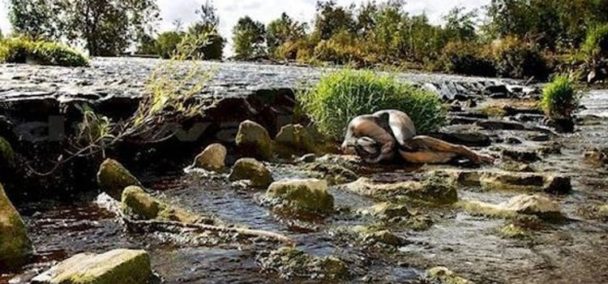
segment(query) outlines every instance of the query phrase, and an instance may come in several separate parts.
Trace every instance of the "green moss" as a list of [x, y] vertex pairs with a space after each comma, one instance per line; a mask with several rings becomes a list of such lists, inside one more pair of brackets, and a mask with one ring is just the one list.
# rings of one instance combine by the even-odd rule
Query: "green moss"
[[19, 214], [6, 195], [3, 186], [0, 184], [0, 272], [6, 269], [17, 269], [27, 261], [32, 252], [32, 245], [27, 235], [26, 227]]
[[97, 176], [98, 183], [101, 189], [109, 195], [117, 200], [121, 198], [122, 192], [127, 186], [141, 186], [141, 183], [121, 164], [117, 161], [112, 159], [106, 159], [100, 166]]
[[188, 224], [197, 223], [201, 218], [200, 216], [172, 206], [155, 198], [146, 192], [142, 188], [135, 186], [129, 186], [122, 192], [122, 201], [123, 211], [128, 214], [134, 214], [148, 220], [155, 219], [169, 221], [175, 221]]
[[52, 65], [73, 67], [84, 66], [88, 66], [88, 60], [80, 53], [64, 45], [58, 43], [39, 40], [32, 40], [25, 38], [9, 38], [0, 41], [0, 62], [11, 63], [29, 63], [31, 62], [43, 65]]
[[341, 260], [333, 256], [323, 257], [318, 257], [310, 255], [300, 250], [290, 247], [282, 247], [270, 253], [270, 255], [260, 261], [261, 265], [266, 269], [278, 271], [282, 278], [289, 279], [295, 275], [302, 277], [313, 277], [317, 280], [346, 280], [349, 276], [348, 266]]
[[477, 201], [461, 201], [456, 205], [461, 208], [470, 214], [474, 215], [478, 215], [490, 217], [495, 218], [510, 218], [514, 217], [518, 214], [513, 211], [507, 210], [495, 205], [481, 202]]
[[444, 284], [473, 284], [473, 282], [459, 276], [445, 267], [434, 267], [427, 270], [426, 275], [428, 279]]
[[314, 121], [320, 132], [335, 139], [340, 139], [351, 119], [359, 115], [367, 114], [386, 109], [396, 109], [406, 112], [412, 119], [419, 133], [426, 133], [435, 130], [445, 123], [445, 111], [438, 96], [432, 93], [398, 81], [394, 77], [379, 75], [370, 71], [363, 71], [343, 70], [323, 77], [317, 85], [306, 93], [300, 94], [299, 98], [304, 110]]
[[2, 137], [0, 137], [0, 155], [1, 163], [8, 165], [10, 167], [14, 166], [15, 162], [15, 155], [14, 151], [12, 147], [8, 141]]
[[603, 24], [594, 27], [588, 30], [585, 40], [581, 47], [581, 51], [590, 59], [600, 56], [608, 54], [608, 24]]

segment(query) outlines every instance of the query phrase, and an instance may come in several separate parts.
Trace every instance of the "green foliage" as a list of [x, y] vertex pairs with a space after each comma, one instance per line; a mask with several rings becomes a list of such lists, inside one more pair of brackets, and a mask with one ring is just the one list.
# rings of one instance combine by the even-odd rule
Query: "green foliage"
[[265, 48], [264, 46], [266, 33], [264, 24], [260, 22], [252, 20], [250, 17], [246, 16], [238, 20], [238, 24], [234, 27], [233, 32], [234, 49], [236, 58], [241, 59], [249, 59], [261, 56], [266, 54]]
[[328, 40], [335, 34], [342, 31], [352, 31], [353, 27], [355, 27], [355, 23], [353, 19], [353, 6], [347, 8], [340, 6], [333, 0], [327, 1], [317, 1], [317, 11], [314, 23], [315, 33], [317, 33], [321, 40]]
[[347, 31], [342, 31], [328, 40], [323, 40], [314, 48], [314, 57], [318, 60], [326, 62], [332, 62], [338, 64], [347, 64], [354, 63], [352, 64], [362, 65], [366, 62], [365, 53], [361, 48], [362, 44]]
[[492, 59], [482, 53], [482, 47], [478, 45], [465, 42], [450, 42], [443, 48], [441, 60], [444, 70], [448, 72], [462, 74], [480, 76], [492, 77], [496, 75], [496, 70], [493, 64]]
[[203, 42], [195, 42], [197, 45], [196, 49], [199, 54], [202, 54], [202, 59], [213, 59], [215, 60], [222, 59], [223, 55], [223, 50], [226, 41], [218, 32], [220, 20], [217, 15], [217, 11], [212, 2], [206, 1], [196, 13], [201, 18], [188, 29], [188, 34], [191, 36], [190, 39], [195, 38], [205, 37], [207, 40]]
[[72, 66], [88, 66], [88, 60], [80, 53], [64, 45], [57, 43], [39, 40], [36, 41], [25, 38], [9, 38], [0, 41], [0, 62], [17, 63], [21, 63], [32, 62], [43, 65]]
[[583, 44], [581, 49], [588, 58], [595, 58], [599, 56], [604, 56], [608, 55], [608, 24], [603, 24], [590, 29]]
[[320, 131], [336, 139], [341, 138], [350, 120], [356, 116], [364, 114], [368, 114], [385, 109], [396, 109], [406, 112], [411, 117], [419, 133], [427, 133], [435, 130], [445, 123], [446, 114], [439, 98], [434, 94], [407, 84], [400, 83], [391, 76], [378, 75], [370, 71], [363, 71], [343, 70], [326, 76], [312, 89], [300, 95], [302, 107], [311, 117]]
[[573, 113], [575, 112], [578, 106], [578, 96], [572, 80], [566, 76], [562, 75], [555, 77], [550, 84], [546, 85], [543, 90], [543, 96], [541, 101], [541, 105], [546, 114], [551, 118], [557, 119], [562, 118], [571, 118]]
[[[307, 25], [294, 20], [285, 13], [283, 13], [280, 18], [269, 23], [266, 30], [266, 38], [269, 54], [280, 58], [280, 56], [276, 54], [279, 48], [283, 47], [288, 42], [294, 43], [304, 38], [306, 34]], [[294, 58], [296, 56], [289, 56]]]
[[127, 1], [109, 0], [10, 0], [10, 20], [16, 32], [35, 39], [41, 38], [53, 40], [67, 39], [75, 44], [84, 44], [92, 56], [112, 56], [119, 55], [125, 51], [133, 41], [138, 40], [151, 26], [158, 17], [158, 8], [155, 0], [131, 0]]
[[524, 78], [533, 77], [539, 80], [546, 80], [550, 73], [550, 69], [547, 60], [537, 48], [530, 44], [513, 37], [508, 37], [501, 40], [494, 45], [492, 51], [497, 72], [499, 76], [514, 78]]
[[183, 33], [173, 31], [161, 33], [158, 37], [156, 41], [156, 46], [158, 54], [163, 58], [168, 59], [172, 57], [177, 49], [178, 45], [183, 41], [184, 35]]

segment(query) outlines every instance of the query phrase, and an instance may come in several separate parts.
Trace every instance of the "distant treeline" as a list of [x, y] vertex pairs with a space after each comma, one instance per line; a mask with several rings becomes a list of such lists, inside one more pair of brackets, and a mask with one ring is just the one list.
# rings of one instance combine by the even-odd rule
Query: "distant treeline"
[[[312, 64], [348, 64], [358, 67], [384, 65], [487, 76], [532, 77], [544, 79], [552, 72], [577, 66], [586, 71], [592, 71], [602, 67], [608, 43], [608, 0], [492, 0], [490, 4], [473, 11], [457, 6], [444, 16], [441, 25], [431, 23], [425, 14], [413, 15], [406, 12], [406, 2], [401, 0], [369, 1], [358, 5], [340, 6], [333, 0], [317, 2], [315, 15], [311, 25], [295, 20], [285, 13], [266, 25], [247, 16], [240, 18], [232, 32], [235, 59], [250, 60], [264, 58]], [[174, 31], [158, 33], [153, 28], [160, 19], [156, 0], [94, 0], [10, 0], [10, 18], [14, 32], [25, 36], [83, 44], [92, 56], [113, 56], [123, 54], [130, 46], [137, 45], [137, 53], [169, 58], [180, 44], [196, 45], [201, 56], [207, 59], [222, 59], [226, 39], [217, 31], [220, 20], [212, 2], [207, 2], [197, 9], [198, 20], [188, 27], [183, 27], [180, 21], [176, 21]]]

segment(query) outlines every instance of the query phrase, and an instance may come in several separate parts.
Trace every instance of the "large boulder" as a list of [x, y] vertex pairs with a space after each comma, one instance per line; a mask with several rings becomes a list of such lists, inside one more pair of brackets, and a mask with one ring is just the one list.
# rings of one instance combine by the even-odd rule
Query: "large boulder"
[[12, 204], [5, 193], [2, 185], [0, 185], [0, 271], [16, 269], [25, 264], [32, 251], [32, 245], [27, 235], [26, 227], [21, 217], [18, 212]]
[[97, 176], [98, 183], [101, 189], [110, 196], [117, 200], [121, 200], [122, 191], [129, 186], [142, 186], [138, 179], [131, 174], [124, 166], [117, 161], [112, 159], [106, 159], [100, 166]]
[[310, 179], [299, 179], [297, 180], [288, 180], [278, 181], [271, 184], [266, 192], [266, 196], [273, 199], [279, 199], [290, 209], [297, 212], [304, 212], [325, 214], [333, 212], [334, 208], [334, 198], [328, 191], [328, 186], [326, 180]]
[[231, 172], [229, 176], [229, 181], [249, 180], [251, 182], [251, 186], [257, 188], [267, 188], [273, 181], [272, 174], [266, 167], [263, 163], [251, 158], [242, 158], [237, 161], [233, 167]]
[[221, 171], [226, 167], [225, 162], [227, 154], [227, 148], [221, 144], [217, 143], [216, 144], [212, 144], [206, 147], [200, 154], [195, 157], [194, 163], [194, 167], [203, 169], [211, 171]]
[[236, 137], [236, 144], [244, 155], [255, 158], [258, 158], [264, 160], [271, 160], [273, 155], [272, 150], [272, 140], [268, 132], [264, 127], [257, 123], [249, 120], [245, 120], [240, 125]]
[[125, 213], [131, 215], [135, 215], [142, 219], [149, 220], [154, 219], [168, 221], [175, 221], [187, 224], [197, 223], [201, 221], [202, 217], [179, 208], [170, 205], [157, 199], [145, 192], [142, 188], [135, 186], [129, 186], [122, 192], [122, 208]]
[[290, 154], [305, 153], [319, 153], [313, 134], [308, 129], [303, 126], [299, 124], [294, 125], [290, 124], [282, 127], [276, 137], [275, 142], [278, 147], [283, 149]]
[[459, 205], [466, 211], [472, 214], [503, 218], [509, 218], [517, 216], [518, 214], [533, 215], [543, 218], [553, 219], [562, 217], [559, 204], [546, 196], [540, 195], [518, 195], [509, 200], [509, 201], [498, 204], [494, 204], [478, 201], [462, 201]]
[[139, 284], [150, 283], [153, 277], [153, 273], [151, 267], [150, 257], [146, 251], [140, 250], [117, 249], [101, 254], [96, 254], [86, 253], [78, 254], [62, 262], [34, 278], [32, 283], [49, 284], [112, 284], [116, 283], [135, 284]]

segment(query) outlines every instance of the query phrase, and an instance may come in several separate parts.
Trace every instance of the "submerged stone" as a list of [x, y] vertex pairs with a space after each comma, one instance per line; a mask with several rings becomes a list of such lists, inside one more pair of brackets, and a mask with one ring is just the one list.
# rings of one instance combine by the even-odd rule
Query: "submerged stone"
[[27, 235], [26, 226], [18, 212], [8, 198], [2, 185], [0, 185], [0, 272], [19, 268], [26, 263], [32, 252], [32, 245], [30, 240]]
[[221, 144], [217, 143], [216, 144], [212, 144], [206, 147], [200, 154], [195, 157], [194, 167], [203, 169], [211, 171], [222, 171], [225, 167], [225, 162], [227, 154], [227, 148]]
[[266, 193], [268, 197], [282, 200], [287, 207], [297, 212], [303, 212], [327, 214], [333, 212], [334, 206], [334, 198], [328, 191], [327, 181], [314, 179], [300, 179], [298, 180], [288, 180], [278, 181], [271, 184]]
[[317, 280], [321, 279], [326, 280], [344, 280], [348, 278], [350, 273], [346, 264], [341, 260], [333, 256], [319, 257], [310, 255], [300, 250], [290, 247], [283, 247], [271, 252], [267, 257], [258, 259], [264, 269], [277, 271], [281, 278], [289, 280], [295, 276], [313, 278]]
[[250, 157], [257, 158], [264, 160], [268, 160], [272, 159], [272, 140], [268, 132], [264, 127], [257, 123], [249, 120], [245, 120], [240, 125], [236, 137], [236, 144], [241, 150], [241, 152]]
[[142, 186], [138, 179], [131, 174], [124, 166], [117, 161], [112, 159], [106, 159], [100, 166], [97, 176], [98, 183], [101, 189], [110, 196], [117, 200], [121, 199], [122, 191], [129, 186]]
[[201, 217], [180, 208], [174, 207], [153, 197], [141, 188], [136, 186], [130, 186], [123, 191], [122, 198], [122, 205], [124, 213], [135, 215], [147, 220], [158, 219], [158, 220], [175, 221], [188, 224], [198, 223]]
[[116, 283], [135, 284], [140, 284], [150, 283], [153, 273], [151, 268], [150, 257], [146, 251], [140, 250], [117, 249], [101, 254], [94, 254], [88, 253], [78, 254], [62, 262], [43, 273], [33, 279], [33, 283], [48, 284], [112, 284]]
[[251, 186], [257, 188], [267, 188], [273, 181], [272, 174], [264, 164], [254, 159], [250, 158], [242, 158], [237, 161], [233, 167], [231, 172], [229, 176], [229, 181], [249, 180], [251, 182]]
[[407, 217], [411, 216], [411, 214], [405, 205], [401, 204], [396, 204], [389, 202], [384, 202], [375, 205], [371, 207], [368, 211], [373, 215], [379, 218], [384, 219], [390, 219], [400, 217]]

